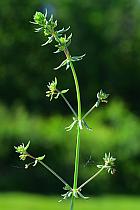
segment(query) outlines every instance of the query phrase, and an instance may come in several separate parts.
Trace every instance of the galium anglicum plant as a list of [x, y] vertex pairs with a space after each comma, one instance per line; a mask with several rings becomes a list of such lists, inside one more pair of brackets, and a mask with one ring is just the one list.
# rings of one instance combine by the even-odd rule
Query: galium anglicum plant
[[32, 22], [36, 27], [34, 32], [42, 32], [46, 39], [46, 42], [42, 46], [48, 45], [53, 42], [55, 42], [56, 51], [53, 53], [64, 53], [66, 59], [57, 67], [53, 69], [57, 70], [65, 66], [66, 70], [70, 69], [72, 73], [75, 84], [75, 88], [77, 97], [77, 110], [76, 112], [65, 96], [69, 89], [59, 90], [57, 87], [57, 78], [55, 77], [54, 81], [48, 83], [47, 87], [46, 96], [50, 98], [50, 102], [53, 98], [58, 99], [59, 96], [63, 98], [66, 103], [73, 114], [73, 121], [70, 126], [66, 127], [66, 131], [70, 131], [75, 125], [77, 130], [76, 146], [75, 157], [75, 161], [74, 176], [73, 185], [69, 184], [54, 171], [43, 161], [45, 159], [45, 155], [39, 157], [35, 157], [27, 152], [30, 144], [30, 141], [25, 147], [24, 143], [19, 146], [15, 147], [16, 152], [19, 153], [20, 160], [24, 161], [28, 158], [31, 158], [33, 161], [25, 165], [26, 170], [30, 165], [35, 166], [39, 163], [52, 173], [52, 174], [64, 184], [64, 188], [62, 188], [66, 191], [62, 196], [63, 199], [71, 198], [70, 210], [73, 210], [75, 198], [81, 197], [82, 198], [87, 199], [81, 192], [84, 186], [88, 184], [91, 181], [104, 170], [111, 174], [115, 173], [114, 164], [115, 158], [110, 155], [106, 153], [103, 158], [103, 162], [99, 165], [97, 165], [98, 171], [82, 184], [79, 187], [77, 184], [78, 180], [79, 164], [80, 140], [80, 133], [81, 129], [85, 128], [89, 130], [93, 130], [86, 124], [85, 118], [96, 108], [99, 107], [100, 103], [107, 103], [107, 101], [109, 94], [104, 93], [101, 89], [97, 94], [97, 101], [86, 114], [82, 116], [81, 107], [80, 91], [79, 86], [77, 75], [74, 66], [74, 62], [82, 60], [85, 55], [77, 56], [71, 56], [70, 52], [69, 52], [68, 48], [71, 42], [72, 34], [68, 35], [67, 34], [70, 27], [66, 28], [68, 29], [63, 28], [60, 30], [57, 29], [57, 20], [54, 20], [53, 15], [48, 19], [47, 14], [47, 10], [45, 15], [40, 12], [36, 12], [33, 18], [35, 20]]

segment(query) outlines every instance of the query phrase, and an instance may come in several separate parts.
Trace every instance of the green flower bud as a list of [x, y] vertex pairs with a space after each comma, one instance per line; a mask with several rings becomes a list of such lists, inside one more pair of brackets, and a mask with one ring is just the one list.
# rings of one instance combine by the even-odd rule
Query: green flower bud
[[100, 92], [97, 93], [97, 98], [102, 102], [107, 102], [106, 98], [107, 99], [109, 95], [109, 94], [104, 93], [101, 89]]
[[35, 23], [41, 26], [45, 26], [43, 25], [46, 24], [46, 18], [44, 14], [40, 12], [36, 12], [34, 16], [34, 19]]
[[29, 155], [26, 154], [21, 155], [19, 156], [20, 160], [24, 160], [23, 161], [27, 159], [25, 158]]

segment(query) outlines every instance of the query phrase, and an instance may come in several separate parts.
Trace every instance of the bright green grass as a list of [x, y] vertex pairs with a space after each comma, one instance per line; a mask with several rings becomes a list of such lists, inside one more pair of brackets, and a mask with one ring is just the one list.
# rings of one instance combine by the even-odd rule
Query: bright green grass
[[[0, 194], [0, 210], [69, 210], [69, 201], [66, 201], [58, 203], [59, 198], [46, 196], [35, 195], [31, 194], [15, 193], [2, 193], [4, 194]], [[131, 197], [125, 196], [107, 196], [103, 197], [97, 197], [91, 198], [88, 200], [77, 199], [76, 202], [75, 206], [75, 210], [126, 210], [139, 210], [140, 208], [140, 197], [135, 197], [129, 196]]]

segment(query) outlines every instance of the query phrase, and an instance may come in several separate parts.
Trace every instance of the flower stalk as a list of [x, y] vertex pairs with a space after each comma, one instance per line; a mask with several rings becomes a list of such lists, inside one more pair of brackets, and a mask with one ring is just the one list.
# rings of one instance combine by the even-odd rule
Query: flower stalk
[[41, 156], [42, 157], [37, 157], [37, 158], [27, 152], [28, 147], [29, 149], [30, 142], [30, 140], [26, 146], [23, 145], [25, 144], [20, 145], [16, 147], [15, 145], [15, 148], [16, 152], [20, 154], [19, 156], [20, 160], [25, 161], [27, 157], [28, 157], [34, 160], [34, 161], [27, 164], [25, 164], [25, 168], [27, 169], [28, 167], [32, 165], [32, 166], [36, 166], [37, 164], [38, 163], [39, 163], [44, 167], [50, 172], [58, 179], [66, 186], [69, 186], [69, 184], [61, 177], [52, 169], [46, 164], [42, 161], [45, 157], [45, 155]]
[[79, 186], [77, 190], [80, 191], [81, 191], [81, 189], [91, 181], [97, 176], [104, 170], [105, 166], [103, 166], [99, 171], [92, 176], [86, 181], [81, 185]]

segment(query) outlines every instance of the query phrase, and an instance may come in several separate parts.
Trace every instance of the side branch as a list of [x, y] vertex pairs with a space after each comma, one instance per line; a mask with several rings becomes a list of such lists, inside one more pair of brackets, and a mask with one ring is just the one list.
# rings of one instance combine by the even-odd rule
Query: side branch
[[104, 170], [106, 166], [103, 166], [99, 171], [92, 176], [79, 187], [78, 188], [77, 190], [79, 191], [86, 185], [91, 181]]

